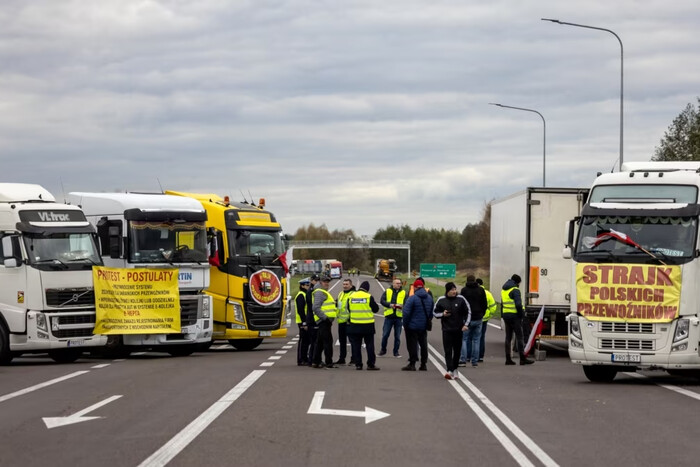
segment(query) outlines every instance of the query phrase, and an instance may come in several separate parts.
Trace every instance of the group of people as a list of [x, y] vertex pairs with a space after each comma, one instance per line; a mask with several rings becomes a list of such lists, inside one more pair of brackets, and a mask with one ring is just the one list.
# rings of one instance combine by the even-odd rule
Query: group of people
[[[381, 296], [380, 303], [384, 308], [384, 319], [379, 357], [386, 355], [392, 330], [394, 334], [392, 353], [394, 357], [400, 358], [401, 331], [405, 330], [408, 362], [403, 371], [426, 371], [428, 355], [427, 332], [431, 330], [433, 317], [441, 321], [446, 368], [445, 379], [459, 378], [457, 368], [470, 362], [473, 368], [483, 361], [485, 348], [485, 336], [489, 320], [496, 311], [497, 305], [491, 293], [483, 287], [483, 281], [470, 274], [466, 283], [459, 293], [453, 281], [445, 284], [445, 295], [435, 300], [421, 277], [417, 278], [408, 291], [404, 290], [402, 281], [397, 277]], [[341, 293], [334, 299], [329, 291], [331, 277], [314, 275], [299, 282], [300, 290], [295, 297], [296, 322], [299, 328], [300, 342], [298, 346], [297, 365], [315, 368], [333, 368], [346, 363], [348, 339], [351, 346], [349, 364], [363, 370], [362, 347], [364, 343], [367, 353], [367, 370], [377, 370], [374, 340], [375, 328], [374, 314], [379, 311], [379, 306], [369, 292], [371, 284], [364, 280], [357, 290], [349, 277], [343, 280]], [[520, 277], [515, 273], [503, 286], [501, 292], [502, 316], [505, 324], [506, 365], [514, 365], [511, 355], [512, 338], [514, 334], [521, 365], [533, 363], [524, 353], [523, 326], [524, 311], [519, 289]], [[337, 361], [333, 362], [332, 322], [338, 320], [338, 335], [341, 353]]]

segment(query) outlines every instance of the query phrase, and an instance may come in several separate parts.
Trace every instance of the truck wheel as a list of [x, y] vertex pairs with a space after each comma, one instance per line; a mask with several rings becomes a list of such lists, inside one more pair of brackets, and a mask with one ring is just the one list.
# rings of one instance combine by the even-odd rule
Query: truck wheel
[[196, 345], [180, 345], [178, 346], [171, 347], [166, 351], [173, 357], [185, 357], [190, 355], [196, 351]]
[[5, 324], [0, 323], [0, 365], [8, 365], [12, 361], [13, 357], [9, 347], [9, 335], [4, 325]]
[[74, 349], [68, 349], [64, 350], [54, 350], [49, 352], [49, 357], [57, 363], [71, 363], [75, 362], [79, 358], [80, 358], [83, 352], [82, 350]]
[[598, 365], [592, 366], [583, 366], [583, 370], [585, 375], [589, 381], [599, 383], [607, 383], [612, 382], [616, 375], [618, 370], [613, 367]]
[[256, 348], [262, 343], [263, 339], [262, 338], [258, 339], [228, 339], [229, 344], [233, 346], [236, 349], [240, 351], [250, 351]]

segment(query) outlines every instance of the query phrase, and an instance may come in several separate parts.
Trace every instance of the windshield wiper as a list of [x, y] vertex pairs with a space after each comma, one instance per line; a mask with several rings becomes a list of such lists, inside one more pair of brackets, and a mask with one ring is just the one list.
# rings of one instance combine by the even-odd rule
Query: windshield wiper
[[59, 265], [63, 266], [64, 269], [69, 269], [68, 265], [62, 261], [56, 258], [51, 258], [53, 259], [36, 260], [32, 261], [32, 264], [46, 264], [54, 266], [59, 266]]
[[75, 258], [68, 261], [69, 263], [81, 261], [85, 261], [89, 262], [93, 265], [96, 266], [100, 266], [100, 264], [99, 264], [90, 258], [88, 257], [84, 257], [80, 258]]

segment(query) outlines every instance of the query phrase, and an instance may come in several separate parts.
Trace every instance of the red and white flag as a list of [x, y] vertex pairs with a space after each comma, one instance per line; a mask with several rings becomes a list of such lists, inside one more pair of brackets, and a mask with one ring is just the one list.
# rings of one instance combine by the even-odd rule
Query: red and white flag
[[525, 355], [529, 355], [529, 354], [533, 347], [536, 339], [542, 332], [544, 311], [545, 307], [543, 305], [539, 313], [534, 325], [532, 329], [527, 343], [524, 350]]
[[582, 242], [585, 247], [589, 248], [593, 248], [597, 246], [603, 242], [611, 239], [615, 239], [621, 242], [640, 249], [640, 245], [635, 242], [626, 235], [627, 234], [610, 229], [609, 232], [605, 232], [600, 234], [595, 237], [584, 237]]
[[287, 260], [287, 257], [288, 251], [285, 251], [284, 253], [278, 256], [277, 261], [278, 259], [283, 268], [285, 272], [285, 274], [289, 274], [289, 268]]
[[217, 236], [213, 236], [208, 243], [208, 261], [211, 266], [220, 267], [220, 262], [218, 248], [218, 240]]

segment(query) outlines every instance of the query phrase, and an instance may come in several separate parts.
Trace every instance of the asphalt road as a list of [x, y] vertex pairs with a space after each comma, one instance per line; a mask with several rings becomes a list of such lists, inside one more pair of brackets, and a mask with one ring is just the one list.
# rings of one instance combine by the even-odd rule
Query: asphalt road
[[[144, 353], [122, 360], [81, 359], [75, 364], [58, 365], [43, 356], [22, 357], [0, 370], [0, 466], [87, 466], [102, 465], [243, 466], [360, 465], [364, 466], [551, 465], [574, 466], [609, 465], [698, 465], [700, 428], [695, 415], [700, 407], [700, 382], [655, 372], [636, 375], [620, 374], [611, 385], [588, 383], [580, 367], [571, 364], [565, 353], [549, 353], [546, 360], [527, 366], [504, 366], [503, 331], [492, 325], [487, 334], [485, 362], [477, 368], [463, 368], [459, 381], [445, 381], [439, 323], [429, 335], [431, 354], [428, 372], [400, 372], [406, 358], [378, 357], [379, 372], [357, 371], [351, 366], [334, 369], [315, 369], [296, 366], [296, 331], [286, 339], [268, 340], [252, 352], [238, 352], [225, 343], [215, 344], [210, 351], [178, 359], [156, 353]], [[378, 299], [383, 289], [372, 279], [372, 294]], [[379, 343], [382, 318], [378, 316], [375, 343]], [[334, 281], [331, 291], [335, 297], [341, 286]]]

